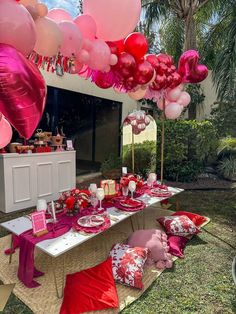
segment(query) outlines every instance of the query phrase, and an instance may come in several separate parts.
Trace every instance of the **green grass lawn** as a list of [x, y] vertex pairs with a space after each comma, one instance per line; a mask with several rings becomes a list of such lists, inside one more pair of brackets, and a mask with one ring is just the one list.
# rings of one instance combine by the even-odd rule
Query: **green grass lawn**
[[[193, 238], [185, 250], [185, 259], [176, 261], [172, 269], [164, 272], [144, 294], [141, 298], [121, 312], [123, 314], [136, 314], [140, 313], [155, 314], [159, 313], [168, 314], [172, 313], [179, 314], [195, 313], [220, 314], [236, 313], [236, 288], [234, 285], [231, 274], [231, 267], [233, 258], [236, 254], [236, 250], [231, 247], [236, 247], [236, 190], [226, 191], [186, 191], [178, 196], [181, 205], [181, 209], [196, 212], [210, 217], [212, 221], [205, 228], [208, 232], [203, 230], [201, 234]], [[4, 311], [5, 314], [28, 314], [33, 313], [22, 302], [12, 295]], [[0, 228], [0, 237], [7, 233]], [[7, 220], [2, 217], [0, 221]]]

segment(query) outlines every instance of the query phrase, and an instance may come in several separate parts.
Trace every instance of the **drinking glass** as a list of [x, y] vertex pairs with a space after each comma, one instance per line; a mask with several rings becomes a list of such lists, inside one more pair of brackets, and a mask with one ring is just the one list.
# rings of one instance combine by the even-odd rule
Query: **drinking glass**
[[123, 186], [122, 189], [122, 195], [126, 197], [127, 195], [128, 197], [129, 190], [128, 186]]
[[46, 211], [47, 209], [47, 201], [44, 199], [38, 199], [36, 209], [37, 207], [37, 211], [42, 211], [42, 210]]
[[131, 194], [131, 198], [133, 199], [133, 195], [136, 189], [136, 182], [134, 181], [130, 181], [128, 187], [129, 191], [130, 189]]
[[99, 208], [99, 210], [102, 210], [103, 209], [101, 205], [101, 203], [105, 196], [104, 189], [102, 188], [97, 188], [96, 195], [96, 196], [100, 203]]
[[154, 173], [150, 173], [148, 177], [147, 183], [149, 187], [150, 184], [151, 188], [153, 188], [153, 186], [157, 179], [157, 175]]
[[97, 185], [95, 183], [91, 183], [89, 187], [89, 190], [91, 194], [90, 201], [91, 201], [91, 205], [93, 206], [94, 210], [98, 204], [98, 200], [96, 196], [97, 189]]
[[89, 190], [91, 194], [95, 194], [96, 196], [97, 188], [97, 184], [95, 183], [91, 183], [89, 187]]
[[98, 204], [98, 197], [97, 199], [96, 194], [94, 195], [92, 194], [90, 198], [91, 204], [94, 210], [97, 206]]

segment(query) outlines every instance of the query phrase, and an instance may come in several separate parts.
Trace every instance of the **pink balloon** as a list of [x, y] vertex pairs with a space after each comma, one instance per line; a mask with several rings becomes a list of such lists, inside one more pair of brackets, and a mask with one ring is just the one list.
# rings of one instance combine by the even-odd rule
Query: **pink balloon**
[[83, 64], [78, 61], [79, 60], [74, 60], [73, 65], [72, 65], [70, 70], [70, 74], [79, 74], [79, 73], [83, 67]]
[[92, 41], [88, 39], [85, 38], [83, 42], [83, 44], [82, 48], [88, 51], [89, 52], [92, 48]]
[[178, 103], [184, 107], [187, 107], [191, 101], [191, 97], [188, 92], [183, 91], [182, 93], [181, 91], [181, 94], [178, 100]]
[[[163, 99], [159, 99], [161, 100], [157, 101], [157, 107], [161, 110], [165, 109], [164, 108], [164, 104], [163, 102], [164, 100]], [[167, 107], [169, 103], [170, 102], [166, 99], [165, 98], [165, 107]]]
[[3, 148], [10, 143], [12, 136], [12, 128], [8, 121], [5, 119], [3, 115], [1, 115], [0, 120], [0, 149]]
[[69, 21], [73, 21], [73, 19], [69, 13], [65, 10], [57, 8], [53, 8], [55, 9], [50, 10], [47, 15], [47, 17], [53, 19], [54, 21], [59, 23], [60, 22], [64, 20]]
[[92, 16], [97, 26], [97, 37], [106, 41], [116, 41], [124, 38], [128, 35], [133, 32], [139, 21], [141, 12], [141, 0], [102, 0], [83, 0], [83, 13]]
[[42, 3], [38, 3], [37, 5], [36, 3], [36, 8], [39, 16], [41, 17], [45, 17], [48, 13], [48, 9], [46, 5]]
[[90, 51], [89, 50], [90, 57], [90, 61], [89, 59], [88, 65], [91, 69], [96, 70], [104, 70], [108, 66], [110, 62], [110, 58], [111, 54], [109, 46], [102, 40], [98, 39], [97, 39], [92, 42], [92, 47]]
[[79, 53], [82, 48], [83, 42], [83, 38], [81, 33], [77, 26], [76, 26], [74, 22], [67, 21], [63, 21], [58, 24], [61, 30], [63, 35], [63, 39], [60, 51], [64, 56], [71, 57], [72, 55], [76, 55], [75, 56]]
[[176, 119], [181, 115], [182, 111], [182, 107], [179, 103], [173, 102], [171, 103], [169, 103], [167, 107], [165, 109], [165, 114], [167, 119], [172, 119], [172, 120]]
[[87, 63], [90, 57], [89, 53], [85, 49], [81, 49], [81, 50], [78, 55], [77, 57], [79, 61], [83, 63]]
[[23, 137], [27, 139], [31, 137], [41, 118], [44, 110], [46, 97], [46, 84], [40, 72], [34, 63], [28, 60], [19, 52], [11, 46], [0, 44], [0, 75], [1, 79], [0, 90], [0, 110], [6, 118], [19, 133]]
[[34, 49], [39, 55], [50, 57], [56, 55], [62, 42], [62, 33], [57, 23], [51, 19], [46, 17], [42, 18], [40, 18], [35, 21], [36, 28], [37, 40]]
[[181, 90], [177, 87], [176, 88], [169, 90], [166, 95], [167, 99], [171, 102], [174, 102], [178, 100], [181, 94]]
[[26, 56], [33, 51], [34, 46], [36, 41], [36, 34], [35, 25], [33, 20], [29, 12], [24, 6], [19, 4], [15, 1], [4, 1], [0, 0], [0, 43], [4, 43], [10, 45], [14, 47], [21, 52]]
[[114, 66], [115, 65], [117, 64], [118, 60], [118, 59], [117, 55], [113, 54], [111, 54], [110, 61], [110, 65]]
[[146, 90], [144, 90], [140, 88], [141, 89], [137, 89], [139, 90], [133, 92], [129, 92], [128, 94], [131, 99], [138, 100], [142, 100], [140, 99], [144, 98], [145, 94], [146, 94]]
[[86, 14], [83, 14], [79, 16], [73, 22], [77, 25], [83, 36], [85, 38], [89, 39], [94, 40], [96, 35], [97, 29], [97, 28], [96, 24], [94, 20], [91, 16]]
[[39, 18], [39, 16], [38, 12], [35, 7], [29, 5], [27, 6], [26, 7], [26, 8], [30, 14], [34, 21], [35, 20], [38, 18]]
[[37, 0], [21, 0], [18, 2], [26, 7], [27, 6], [33, 6], [33, 7], [37, 4]]

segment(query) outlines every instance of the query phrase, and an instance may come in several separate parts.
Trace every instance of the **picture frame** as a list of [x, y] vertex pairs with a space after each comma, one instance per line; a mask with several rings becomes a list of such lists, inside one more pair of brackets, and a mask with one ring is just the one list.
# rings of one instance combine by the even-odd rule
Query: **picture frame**
[[47, 233], [48, 233], [46, 221], [45, 211], [38, 211], [31, 214], [31, 218], [33, 230], [33, 234], [38, 237], [43, 235]]
[[73, 141], [71, 140], [66, 140], [66, 150], [70, 151], [74, 150], [73, 143]]

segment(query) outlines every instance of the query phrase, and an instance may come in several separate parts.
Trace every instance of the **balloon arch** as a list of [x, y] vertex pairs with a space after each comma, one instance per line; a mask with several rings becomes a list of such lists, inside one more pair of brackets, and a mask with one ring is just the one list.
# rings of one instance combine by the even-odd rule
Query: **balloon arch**
[[[44, 67], [48, 71], [61, 75], [65, 72], [89, 79], [101, 89], [113, 88], [117, 93], [125, 93], [133, 99], [138, 100], [144, 98], [154, 100], [167, 119], [175, 119], [179, 117], [184, 109], [191, 101], [189, 94], [183, 90], [185, 83], [199, 83], [207, 77], [208, 71], [207, 66], [199, 64], [199, 56], [197, 51], [192, 50], [184, 52], [179, 61], [178, 67], [174, 66], [173, 58], [166, 54], [148, 54], [148, 41], [144, 34], [137, 32], [133, 32], [140, 19], [141, 9], [141, 0], [83, 0], [83, 14], [78, 16], [74, 20], [66, 10], [55, 8], [49, 11], [46, 5], [35, 0], [1, 0], [0, 5], [0, 111], [4, 116], [0, 121], [0, 127], [11, 132], [11, 126], [5, 123], [6, 118], [15, 127], [22, 137], [27, 139], [31, 137], [42, 116], [45, 105], [46, 93], [46, 86], [42, 76], [37, 68]], [[5, 141], [0, 140], [0, 148], [6, 145]]]

